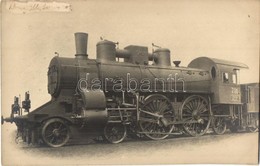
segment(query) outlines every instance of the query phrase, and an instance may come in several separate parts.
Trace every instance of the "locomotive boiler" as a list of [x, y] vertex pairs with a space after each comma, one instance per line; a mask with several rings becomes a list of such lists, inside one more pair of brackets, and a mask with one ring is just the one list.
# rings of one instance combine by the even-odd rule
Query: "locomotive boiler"
[[[52, 147], [59, 147], [65, 145], [73, 135], [73, 130], [99, 136], [112, 143], [119, 143], [128, 135], [139, 137], [145, 137], [155, 140], [164, 139], [170, 135], [187, 133], [192, 136], [200, 136], [205, 134], [211, 126], [216, 134], [223, 134], [227, 128], [233, 131], [248, 128], [252, 131], [256, 131], [258, 127], [258, 109], [257, 104], [249, 108], [247, 103], [249, 100], [243, 98], [247, 93], [248, 86], [244, 85], [242, 89], [238, 81], [239, 70], [248, 67], [241, 63], [233, 62], [205, 57], [196, 58], [186, 67], [180, 67], [180, 61], [173, 61], [174, 66], [171, 65], [171, 59], [170, 50], [166, 48], [158, 48], [151, 53], [148, 52], [148, 47], [134, 45], [130, 45], [122, 49], [115, 48], [118, 43], [106, 40], [99, 41], [96, 46], [96, 59], [89, 59], [87, 53], [88, 33], [75, 33], [76, 52], [75, 57], [68, 58], [56, 56], [51, 60], [48, 70], [48, 93], [52, 96], [51, 100], [33, 111], [29, 112], [30, 106], [30, 97], [28, 91], [21, 107], [17, 96], [12, 107], [11, 116], [1, 121], [16, 122], [18, 135], [25, 141], [29, 143], [43, 142]], [[258, 84], [254, 84], [252, 91], [257, 95]], [[21, 116], [22, 109], [28, 113]], [[245, 92], [244, 96], [240, 95]]]

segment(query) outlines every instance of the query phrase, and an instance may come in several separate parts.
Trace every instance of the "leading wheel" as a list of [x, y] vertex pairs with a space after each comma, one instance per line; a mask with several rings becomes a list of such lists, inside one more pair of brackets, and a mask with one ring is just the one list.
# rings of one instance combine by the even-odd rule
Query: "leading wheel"
[[181, 117], [182, 122], [184, 122], [183, 127], [186, 132], [190, 135], [195, 137], [204, 135], [207, 131], [209, 127], [210, 123], [211, 111], [209, 105], [208, 100], [201, 96], [197, 95], [193, 95], [193, 96], [188, 97], [183, 103], [181, 107], [181, 113], [180, 111]]
[[68, 142], [70, 135], [70, 131], [68, 126], [63, 120], [55, 118], [56, 119], [51, 119], [47, 121], [44, 125], [42, 129], [42, 138], [44, 142], [48, 145], [52, 147], [60, 147], [64, 145]]
[[126, 135], [126, 129], [125, 125], [124, 125], [120, 123], [109, 123], [105, 126], [104, 131], [104, 137], [108, 142], [116, 144], [116, 143], [120, 143], [121, 142], [125, 139]]
[[213, 120], [213, 130], [216, 134], [221, 135], [225, 133], [227, 126], [224, 118], [219, 117], [215, 117]]
[[174, 127], [173, 124], [169, 124], [174, 120], [174, 113], [172, 105], [168, 98], [162, 95], [155, 94], [155, 95], [148, 96], [145, 100], [144, 104], [141, 107], [139, 111], [140, 111], [140, 115], [139, 124], [142, 132], [149, 138], [155, 140], [159, 140], [164, 139], [169, 136], [169, 135], [172, 131]]

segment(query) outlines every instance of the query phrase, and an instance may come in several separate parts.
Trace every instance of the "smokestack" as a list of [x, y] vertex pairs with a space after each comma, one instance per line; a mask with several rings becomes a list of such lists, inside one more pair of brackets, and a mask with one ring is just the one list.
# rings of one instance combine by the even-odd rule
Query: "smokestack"
[[88, 54], [87, 56], [87, 47], [88, 39], [88, 35], [89, 34], [85, 33], [78, 32], [74, 34], [75, 36], [76, 52], [76, 58], [87, 58]]

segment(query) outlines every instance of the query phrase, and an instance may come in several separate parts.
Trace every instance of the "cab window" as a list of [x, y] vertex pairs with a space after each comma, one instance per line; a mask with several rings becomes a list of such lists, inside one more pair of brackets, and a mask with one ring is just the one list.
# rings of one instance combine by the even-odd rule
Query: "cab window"
[[223, 83], [229, 83], [229, 74], [225, 72], [223, 72]]
[[237, 78], [236, 74], [232, 74], [232, 82], [233, 84], [237, 84]]
[[234, 69], [234, 72], [232, 78], [233, 76], [233, 83], [238, 84], [240, 84], [240, 70], [238, 69]]
[[211, 76], [213, 80], [216, 78], [216, 71], [215, 67], [212, 67], [211, 72]]

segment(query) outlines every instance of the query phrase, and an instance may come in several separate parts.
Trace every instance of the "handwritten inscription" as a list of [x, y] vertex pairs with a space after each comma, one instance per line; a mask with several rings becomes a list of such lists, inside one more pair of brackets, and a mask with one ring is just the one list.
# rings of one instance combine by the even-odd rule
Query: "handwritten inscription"
[[57, 2], [47, 2], [33, 1], [23, 2], [15, 1], [11, 1], [6, 3], [6, 6], [8, 10], [14, 13], [21, 13], [26, 14], [24, 13], [39, 12], [70, 12], [71, 10], [71, 5], [67, 3]]

